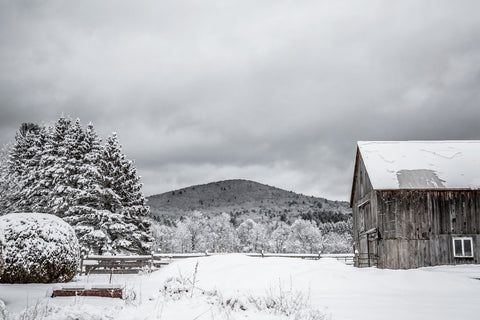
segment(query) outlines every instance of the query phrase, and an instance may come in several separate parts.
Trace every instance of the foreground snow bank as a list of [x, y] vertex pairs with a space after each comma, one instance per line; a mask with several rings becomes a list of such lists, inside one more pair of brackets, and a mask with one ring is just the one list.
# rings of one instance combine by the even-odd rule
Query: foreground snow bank
[[[293, 319], [312, 320], [324, 319], [341, 320], [360, 319], [377, 320], [394, 320], [417, 319], [422, 320], [477, 319], [480, 312], [480, 281], [480, 265], [445, 266], [407, 270], [381, 270], [374, 268], [357, 269], [332, 259], [308, 260], [285, 258], [258, 258], [235, 254], [187, 259], [175, 262], [151, 274], [135, 275], [113, 275], [113, 282], [125, 287], [125, 300], [89, 297], [48, 298], [53, 285], [34, 284], [22, 285], [0, 285], [0, 299], [5, 302], [10, 319], [22, 318], [34, 314], [36, 319], [108, 319], [125, 320], [129, 319], [222, 320], [238, 320], [242, 319], [269, 320]], [[109, 275], [90, 275], [76, 278], [71, 284], [85, 286], [109, 282]]]
[[12, 213], [0, 217], [0, 229], [3, 229], [5, 240], [4, 252], [5, 260], [4, 271], [0, 281], [8, 283], [29, 283], [33, 282], [42, 283], [61, 282], [70, 281], [76, 273], [79, 259], [79, 246], [74, 230], [65, 222], [56, 216], [38, 213]]

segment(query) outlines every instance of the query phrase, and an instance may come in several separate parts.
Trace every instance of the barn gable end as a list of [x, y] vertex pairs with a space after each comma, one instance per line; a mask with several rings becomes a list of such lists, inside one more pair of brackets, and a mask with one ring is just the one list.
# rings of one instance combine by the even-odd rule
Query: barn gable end
[[[480, 141], [424, 142], [360, 142], [358, 147], [350, 202], [354, 218], [354, 243], [356, 255], [356, 267], [375, 266], [382, 268], [402, 269], [443, 264], [480, 263], [480, 190], [477, 184], [480, 169], [472, 170], [470, 161], [477, 155], [480, 159]], [[384, 155], [381, 148], [386, 146], [388, 152]], [[458, 178], [455, 174], [455, 167], [458, 167]], [[397, 161], [395, 154], [403, 158]], [[433, 169], [425, 170], [426, 165]], [[373, 170], [386, 170], [379, 173]], [[395, 146], [402, 150], [395, 151]], [[465, 186], [458, 184], [463, 181]], [[435, 162], [435, 157], [441, 160]], [[362, 148], [366, 144], [368, 148]], [[412, 152], [416, 148], [418, 152]], [[378, 186], [387, 187], [383, 189]]]

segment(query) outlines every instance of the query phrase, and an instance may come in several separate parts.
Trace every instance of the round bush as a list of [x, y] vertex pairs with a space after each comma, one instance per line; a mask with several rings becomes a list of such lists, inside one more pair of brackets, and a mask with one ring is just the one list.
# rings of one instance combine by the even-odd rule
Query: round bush
[[2, 228], [0, 226], [0, 280], [2, 277], [4, 262], [4, 257], [3, 253], [4, 249], [3, 250], [4, 245], [4, 241], [3, 232]]
[[0, 227], [4, 233], [4, 270], [0, 281], [7, 283], [46, 283], [70, 281], [75, 275], [79, 260], [79, 248], [78, 241], [73, 228], [61, 219], [53, 215], [37, 213], [12, 213], [0, 217]]

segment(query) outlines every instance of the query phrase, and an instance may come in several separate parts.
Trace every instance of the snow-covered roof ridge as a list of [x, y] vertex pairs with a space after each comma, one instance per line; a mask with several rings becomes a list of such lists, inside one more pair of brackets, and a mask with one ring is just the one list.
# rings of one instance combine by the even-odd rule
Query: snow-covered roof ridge
[[480, 189], [480, 140], [450, 140], [436, 141], [415, 140], [411, 141], [358, 141], [358, 149], [363, 160], [371, 182], [374, 189]]

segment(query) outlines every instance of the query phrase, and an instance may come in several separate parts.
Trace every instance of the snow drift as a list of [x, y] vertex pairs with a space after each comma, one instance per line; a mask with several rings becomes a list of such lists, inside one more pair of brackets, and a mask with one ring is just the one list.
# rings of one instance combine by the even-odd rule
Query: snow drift
[[49, 214], [33, 213], [13, 213], [0, 217], [0, 230], [3, 229], [4, 237], [4, 255], [5, 261], [3, 274], [0, 281], [8, 283], [30, 283], [35, 282], [40, 283], [63, 282], [70, 281], [74, 276], [78, 267], [79, 255], [79, 247], [77, 238], [73, 229], [60, 218]]

